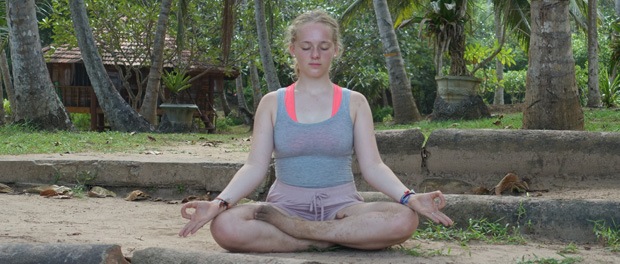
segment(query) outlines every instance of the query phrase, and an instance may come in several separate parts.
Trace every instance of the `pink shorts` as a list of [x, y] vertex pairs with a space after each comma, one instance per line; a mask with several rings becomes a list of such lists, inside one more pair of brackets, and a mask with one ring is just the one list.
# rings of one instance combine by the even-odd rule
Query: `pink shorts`
[[357, 191], [354, 182], [326, 188], [305, 188], [288, 185], [276, 180], [270, 189], [266, 202], [270, 203], [283, 210], [292, 216], [297, 216], [310, 221], [316, 221], [333, 220], [339, 211], [347, 207], [358, 204], [363, 203], [363, 199]]

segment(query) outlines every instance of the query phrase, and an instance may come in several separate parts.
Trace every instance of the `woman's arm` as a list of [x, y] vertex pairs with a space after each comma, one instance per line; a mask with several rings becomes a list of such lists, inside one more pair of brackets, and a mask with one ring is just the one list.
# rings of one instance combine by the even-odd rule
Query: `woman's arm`
[[183, 218], [191, 220], [179, 231], [179, 236], [184, 237], [193, 234], [225, 210], [228, 205], [233, 205], [253, 191], [264, 179], [270, 162], [273, 149], [273, 125], [275, 121], [275, 110], [277, 106], [277, 97], [275, 93], [269, 93], [261, 101], [256, 112], [255, 117], [251, 149], [246, 162], [241, 169], [237, 171], [233, 178], [219, 195], [217, 200], [211, 201], [194, 201], [184, 204], [181, 209], [181, 214]]
[[263, 97], [258, 106], [255, 116], [251, 148], [247, 159], [245, 163], [218, 197], [225, 200], [232, 205], [248, 195], [263, 181], [270, 163], [274, 146], [273, 139], [273, 125], [275, 121], [275, 112], [277, 108], [277, 94], [273, 92]]
[[[397, 177], [389, 167], [383, 163], [376, 142], [371, 111], [367, 101], [364, 96], [358, 93], [352, 93], [351, 100], [351, 111], [354, 122], [354, 147], [362, 175], [367, 182], [374, 188], [390, 197], [396, 201], [400, 201], [402, 197], [408, 189]], [[440, 191], [411, 195], [405, 205], [435, 222], [447, 225], [452, 225], [453, 221], [447, 216], [440, 211], [446, 204], [443, 194]]]
[[408, 188], [400, 181], [389, 167], [383, 163], [376, 142], [371, 110], [365, 97], [361, 94], [356, 92], [351, 92], [351, 112], [354, 123], [354, 147], [356, 156], [364, 179], [374, 188], [390, 197], [396, 201], [399, 201], [401, 197]]

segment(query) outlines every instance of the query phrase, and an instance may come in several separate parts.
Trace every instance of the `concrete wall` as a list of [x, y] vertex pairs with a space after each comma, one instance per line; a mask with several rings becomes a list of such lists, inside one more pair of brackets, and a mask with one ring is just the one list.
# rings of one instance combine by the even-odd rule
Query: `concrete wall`
[[585, 186], [594, 182], [603, 182], [620, 188], [620, 133], [526, 130], [463, 130], [449, 129], [434, 131], [429, 137], [425, 146], [427, 154], [425, 170], [423, 174], [425, 179], [438, 178], [460, 180], [478, 186], [494, 187], [507, 172], [515, 173], [521, 178], [530, 178], [530, 189], [546, 189], [553, 186]]
[[[382, 131], [377, 132], [377, 141], [383, 160], [407, 186], [411, 186], [422, 191], [439, 189], [447, 193], [469, 193], [473, 187], [493, 188], [508, 172], [517, 174], [521, 179], [527, 178], [530, 182], [530, 189], [546, 189], [565, 186], [574, 187], [586, 187], [593, 183], [620, 188], [620, 133], [528, 130], [469, 130], [449, 129], [433, 131], [425, 144], [423, 134], [418, 129], [404, 130]], [[363, 191], [374, 191], [361, 178], [356, 159], [354, 159], [354, 171], [359, 189]]]
[[[405, 184], [421, 191], [440, 189], [446, 193], [467, 193], [474, 187], [482, 186], [490, 188], [496, 185], [507, 172], [514, 172], [522, 178], [529, 178], [531, 189], [545, 189], [558, 186], [585, 187], [594, 182], [603, 183], [612, 188], [620, 188], [620, 133], [520, 130], [463, 130], [451, 129], [434, 131], [424, 144], [424, 135], [417, 129], [381, 131], [376, 133], [376, 140], [383, 160]], [[191, 188], [215, 192], [221, 191], [243, 164], [237, 163], [221, 163], [186, 161], [160, 161], [144, 162], [119, 160], [25, 160], [17, 158], [0, 160], [0, 183], [75, 184], [79, 175], [88, 172], [97, 175], [89, 184], [113, 187], [187, 189]], [[359, 191], [374, 191], [361, 177], [357, 161], [354, 156], [353, 168]], [[251, 198], [263, 197], [274, 177], [274, 171], [270, 169], [266, 180]]]

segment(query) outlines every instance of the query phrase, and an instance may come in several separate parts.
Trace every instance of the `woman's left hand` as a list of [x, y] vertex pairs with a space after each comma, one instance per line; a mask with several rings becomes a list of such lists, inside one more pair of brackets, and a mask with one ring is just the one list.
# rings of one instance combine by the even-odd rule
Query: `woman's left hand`
[[453, 224], [453, 222], [450, 218], [440, 211], [446, 204], [445, 198], [441, 191], [435, 191], [433, 192], [425, 193], [421, 193], [410, 196], [410, 199], [408, 203], [408, 206], [415, 211], [423, 215], [431, 220], [436, 223], [440, 223], [446, 226], [449, 226]]

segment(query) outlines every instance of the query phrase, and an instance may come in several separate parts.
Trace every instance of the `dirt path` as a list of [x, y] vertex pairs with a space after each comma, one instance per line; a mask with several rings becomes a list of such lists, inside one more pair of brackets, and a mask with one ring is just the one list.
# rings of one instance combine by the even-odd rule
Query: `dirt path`
[[[163, 247], [181, 251], [224, 252], [211, 238], [208, 227], [203, 228], [196, 235], [186, 238], [181, 238], [176, 234], [186, 221], [180, 217], [178, 201], [166, 202], [154, 202], [150, 201], [130, 202], [120, 198], [83, 198], [61, 199], [46, 198], [36, 195], [16, 195], [0, 194], [0, 202], [3, 206], [0, 216], [0, 243], [103, 243], [120, 244], [125, 256], [132, 256], [133, 252], [150, 247]], [[442, 242], [409, 240], [401, 246], [426, 255], [440, 255], [429, 257], [415, 257], [404, 254], [397, 249], [374, 252], [366, 252], [342, 250], [332, 252], [289, 254], [269, 254], [289, 258], [302, 258], [330, 263], [417, 263], [517, 263], [522, 260], [531, 260], [545, 258], [564, 259], [557, 253], [566, 248], [566, 243], [553, 242], [549, 243], [531, 242], [525, 245], [491, 245], [474, 241], [463, 247], [453, 242]], [[566, 257], [582, 258], [585, 263], [620, 263], [620, 253], [612, 253], [597, 245], [578, 245], [578, 254], [567, 254]]]
[[[181, 238], [176, 234], [186, 221], [180, 217], [180, 201], [150, 201], [130, 202], [120, 198], [86, 198], [56, 199], [27, 194], [0, 194], [0, 243], [108, 243], [120, 245], [125, 255], [131, 257], [135, 251], [151, 247], [163, 247], [181, 251], [224, 252], [211, 238], [208, 225], [195, 235], [187, 238]], [[416, 257], [405, 254], [396, 247], [392, 249], [374, 252], [342, 250], [318, 253], [268, 254], [288, 258], [301, 258], [328, 263], [517, 263], [521, 261], [551, 258], [558, 260], [565, 259], [558, 253], [566, 248], [569, 243], [556, 241], [548, 242], [530, 242], [525, 245], [491, 245], [474, 241], [463, 247], [455, 242], [420, 241], [412, 239], [404, 243], [402, 247], [424, 255]], [[90, 153], [28, 155], [22, 158], [81, 158], [150, 160], [157, 159], [206, 159], [215, 161], [244, 162], [249, 143], [241, 142], [234, 146], [215, 146], [187, 145], [153, 150], [149, 152], [112, 154]], [[583, 263], [620, 263], [620, 253], [609, 252], [599, 245], [577, 245], [577, 254], [564, 254], [570, 258], [581, 258]], [[606, 189], [603, 185], [598, 188], [567, 188], [562, 191], [544, 194], [551, 198], [589, 198], [620, 199], [619, 191]], [[118, 194], [121, 198], [127, 194]], [[528, 240], [535, 241], [535, 237]]]

